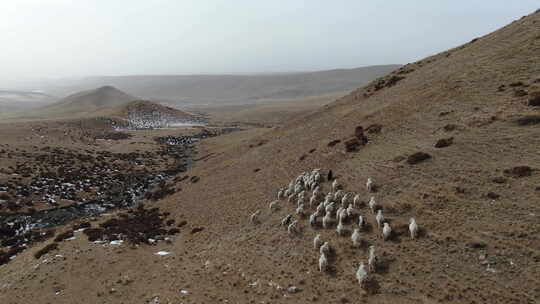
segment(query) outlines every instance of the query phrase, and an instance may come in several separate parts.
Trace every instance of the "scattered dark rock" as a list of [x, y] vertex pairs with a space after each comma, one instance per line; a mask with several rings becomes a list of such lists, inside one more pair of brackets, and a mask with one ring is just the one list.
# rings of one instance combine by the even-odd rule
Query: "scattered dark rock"
[[400, 81], [406, 78], [401, 76], [397, 76], [393, 75], [395, 76], [390, 77], [390, 79], [388, 79], [386, 83], [386, 87], [390, 87], [396, 84]]
[[444, 112], [440, 112], [439, 115], [441, 117], [447, 116], [448, 115], [454, 111], [442, 111]]
[[254, 173], [258, 172], [262, 169], [259, 168], [257, 168], [253, 170]]
[[486, 243], [482, 241], [477, 239], [474, 239], [468, 242], [468, 246], [475, 249], [482, 249], [487, 247], [487, 245]]
[[124, 240], [132, 244], [152, 244], [151, 239], [155, 240], [164, 239], [164, 236], [176, 233], [178, 229], [171, 231], [166, 229], [166, 219], [167, 213], [160, 214], [158, 208], [145, 209], [142, 203], [137, 209], [130, 212], [119, 214], [119, 216], [100, 224], [101, 231], [91, 228], [84, 231], [88, 236], [90, 241], [92, 235], [92, 239], [105, 241]]
[[95, 139], [112, 140], [123, 140], [131, 138], [132, 136], [131, 134], [120, 132], [109, 132], [111, 133], [107, 133], [96, 136]]
[[341, 140], [337, 139], [335, 140], [334, 140], [330, 142], [326, 145], [328, 145], [328, 147], [332, 147], [341, 142]]
[[400, 156], [396, 156], [393, 160], [393, 162], [400, 162], [406, 159], [406, 157], [401, 155]]
[[145, 194], [145, 199], [155, 201], [160, 200], [175, 193], [175, 189], [171, 184], [167, 184], [165, 181], [161, 181], [156, 187], [156, 189]]
[[355, 129], [355, 136], [363, 146], [365, 144], [368, 142], [368, 138], [365, 136], [363, 127], [361, 126], [357, 126]]
[[516, 121], [517, 124], [521, 126], [528, 126], [533, 125], [540, 124], [540, 115], [529, 115], [518, 118]]
[[431, 155], [427, 153], [423, 152], [416, 152], [408, 157], [407, 159], [407, 163], [411, 165], [414, 165], [429, 159], [431, 158]]
[[309, 150], [309, 152], [310, 154], [316, 151], [315, 147], [314, 149]]
[[460, 186], [456, 186], [455, 188], [455, 192], [459, 194], [465, 194], [466, 192], [466, 188]]
[[495, 176], [492, 180], [492, 182], [500, 184], [506, 183], [505, 182], [508, 180], [504, 177], [500, 176], [496, 177]]
[[197, 176], [192, 176], [190, 179], [191, 183], [196, 183], [201, 179]]
[[348, 153], [349, 152], [357, 151], [360, 146], [361, 146], [361, 142], [356, 138], [351, 138], [344, 142], [345, 149]]
[[522, 97], [528, 95], [528, 92], [522, 89], [515, 89], [514, 92], [514, 96], [517, 97]]
[[454, 131], [456, 128], [457, 130], [457, 125], [453, 124], [448, 124], [444, 126], [443, 129], [443, 130], [447, 132]]
[[186, 225], [187, 225], [187, 221], [184, 220], [180, 222], [180, 223], [176, 226], [180, 228]]
[[379, 134], [382, 130], [383, 126], [380, 124], [372, 124], [366, 128], [366, 132], [369, 134]]
[[84, 234], [87, 236], [88, 240], [88, 241], [93, 242], [103, 239], [104, 231], [103, 229], [99, 228], [89, 228], [84, 230]]
[[513, 82], [508, 85], [511, 87], [517, 87], [522, 86], [525, 84], [521, 81], [515, 81], [517, 82]]
[[206, 228], [202, 227], [196, 227], [192, 229], [190, 233], [193, 234], [199, 233], [200, 232], [204, 230]]
[[531, 92], [528, 102], [528, 105], [531, 106], [536, 106], [534, 107], [540, 106], [540, 91], [534, 91], [536, 92]]
[[495, 200], [499, 198], [500, 196], [500, 195], [493, 192], [488, 192], [486, 196], [490, 199]]
[[91, 227], [91, 224], [88, 222], [83, 222], [76, 224], [73, 226], [73, 230], [86, 229]]
[[376, 81], [374, 85], [374, 86], [375, 91], [377, 91], [384, 88], [385, 87], [390, 87], [396, 84], [400, 81], [406, 78], [402, 76], [393, 75], [390, 77], [382, 78]]
[[56, 236], [56, 239], [55, 237], [54, 242], [61, 242], [74, 236], [74, 232], [73, 230], [69, 230]]
[[12, 257], [25, 250], [26, 248], [25, 246], [19, 245], [17, 246], [15, 246], [8, 249], [7, 252], [0, 250], [0, 265], [6, 264], [10, 262]]
[[176, 228], [173, 228], [167, 231], [168, 236], [169, 235], [174, 235], [180, 233], [180, 229]]
[[299, 161], [300, 161], [304, 160], [307, 156], [308, 155], [304, 154], [299, 157]]
[[531, 167], [527, 166], [517, 166], [509, 169], [505, 169], [504, 172], [506, 175], [519, 178], [520, 177], [524, 177], [531, 176], [532, 174], [533, 169]]
[[497, 91], [501, 92], [505, 91], [505, 85], [503, 84], [499, 86], [497, 90]]
[[52, 243], [45, 246], [45, 247], [37, 251], [34, 255], [35, 258], [38, 259], [51, 251], [59, 249], [58, 248], [58, 244], [56, 243]]
[[447, 147], [453, 144], [453, 137], [449, 137], [451, 138], [446, 138], [440, 139], [436, 142], [435, 147], [436, 148], [442, 148]]
[[479, 39], [480, 38], [475, 38], [471, 40], [470, 43], [474, 43], [478, 41]]

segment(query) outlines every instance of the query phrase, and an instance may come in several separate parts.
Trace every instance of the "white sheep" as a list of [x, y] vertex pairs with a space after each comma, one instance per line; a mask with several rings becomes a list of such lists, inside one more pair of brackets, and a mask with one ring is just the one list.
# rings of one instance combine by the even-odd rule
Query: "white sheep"
[[290, 224], [289, 223], [288, 230], [287, 229], [288, 233], [291, 236], [297, 233], [298, 232], [298, 228], [297, 226], [298, 222], [299, 221], [295, 220]]
[[320, 188], [318, 185], [313, 191], [312, 196], [316, 198], [319, 198], [321, 194]]
[[341, 215], [342, 211], [343, 210], [345, 210], [341, 207], [339, 207], [336, 212], [336, 220], [340, 220]]
[[281, 226], [285, 226], [289, 224], [292, 218], [292, 216], [293, 215], [289, 214], [283, 218], [281, 222]]
[[321, 239], [321, 238], [320, 234], [317, 234], [313, 240], [313, 243], [314, 249], [318, 249], [322, 246], [323, 242]]
[[332, 225], [332, 220], [331, 213], [326, 213], [326, 214], [323, 218], [322, 222], [323, 228], [327, 229], [328, 228]]
[[338, 223], [337, 228], [336, 226], [336, 231], [339, 236], [343, 236], [344, 235], [346, 231], [344, 226], [341, 220]]
[[312, 227], [315, 227], [317, 224], [317, 213], [312, 213], [314, 214], [311, 214], [309, 218], [309, 222]]
[[347, 214], [347, 213], [346, 209], [343, 209], [338, 213], [337, 218], [339, 221], [346, 221], [348, 219]]
[[328, 268], [328, 261], [325, 254], [321, 254], [319, 260], [319, 271], [322, 272], [326, 272]]
[[347, 208], [349, 200], [349, 194], [347, 193], [345, 193], [342, 198], [341, 201], [342, 206], [343, 208]]
[[414, 218], [410, 218], [409, 227], [409, 228], [411, 239], [415, 239], [417, 237], [418, 231], [418, 226]]
[[361, 238], [360, 230], [357, 228], [355, 228], [353, 234], [351, 235], [351, 239], [354, 247], [360, 247], [362, 241]]
[[324, 202], [321, 202], [317, 207], [316, 209], [317, 213], [321, 214], [324, 210], [325, 212], [325, 207]]
[[337, 179], [335, 179], [332, 184], [332, 189], [334, 192], [338, 190], [339, 189], [341, 185], [339, 184]]
[[377, 214], [376, 217], [376, 221], [378, 225], [379, 230], [380, 229], [382, 224], [384, 220], [384, 217], [381, 209], [379, 209]]
[[341, 190], [339, 190], [334, 193], [334, 201], [339, 202], [341, 202], [342, 197], [344, 196], [344, 192]]
[[288, 186], [288, 190], [289, 188], [291, 192], [294, 190], [295, 182], [294, 180], [290, 182]]
[[297, 183], [294, 187], [294, 193], [298, 194], [299, 193], [303, 190], [303, 186], [299, 183]]
[[354, 208], [352, 204], [349, 204], [349, 205], [346, 210], [347, 215], [350, 219], [351, 218], [356, 214], [356, 210]]
[[365, 263], [361, 263], [359, 266], [358, 270], [356, 272], [356, 277], [359, 283], [362, 288], [364, 287], [366, 282], [367, 282], [368, 277], [368, 273], [364, 264]]
[[377, 207], [377, 202], [376, 204], [375, 198], [373, 195], [370, 199], [369, 204], [368, 202], [369, 207], [371, 210], [373, 214], [374, 214]]
[[304, 204], [300, 204], [297, 208], [296, 210], [296, 214], [302, 216], [306, 215], [305, 214]]
[[299, 197], [297, 201], [297, 206], [304, 205], [304, 199], [303, 197]]
[[331, 250], [330, 246], [328, 242], [324, 242], [322, 246], [321, 246], [319, 250], [320, 250], [320, 254], [322, 254], [326, 255], [330, 254], [330, 250]]
[[292, 196], [292, 191], [294, 190], [288, 189], [283, 193], [284, 196], [288, 198], [288, 196], [289, 198], [291, 194]]
[[365, 225], [365, 221], [363, 217], [364, 216], [359, 215], [358, 220], [358, 225], [360, 229], [363, 229], [364, 225]]
[[294, 193], [289, 196], [288, 197], [288, 202], [291, 203], [293, 202], [296, 197], [296, 196]]
[[383, 235], [383, 240], [385, 241], [391, 236], [392, 230], [389, 224], [390, 223], [385, 222], [384, 225], [382, 233]]
[[375, 254], [375, 246], [370, 246], [369, 249], [368, 265], [370, 273], [371, 272], [375, 272], [376, 268], [377, 260], [377, 258]]
[[353, 204], [355, 208], [358, 208], [360, 204], [360, 201], [361, 199], [359, 194], [356, 194], [353, 199]]
[[335, 204], [336, 203], [332, 202], [326, 206], [325, 211], [327, 214], [331, 213], [329, 214], [333, 213]]
[[269, 204], [269, 209], [272, 211], [278, 210], [279, 208], [279, 201], [277, 200], [273, 201]]
[[260, 216], [261, 211], [259, 210], [257, 210], [257, 211], [253, 213], [250, 217], [250, 222], [253, 224], [258, 224], [260, 222], [258, 218], [259, 214]]
[[333, 197], [334, 199], [334, 194], [333, 192], [329, 192], [325, 197], [325, 201], [329, 201], [328, 202], [332, 201]]
[[375, 189], [374, 185], [375, 187], [373, 180], [370, 178], [368, 178], [366, 183], [366, 187], [368, 192], [374, 192], [374, 187]]
[[280, 200], [282, 199], [285, 191], [282, 189], [280, 189], [277, 194], [277, 199]]
[[309, 202], [309, 206], [312, 207], [316, 204], [317, 197], [314, 195], [312, 195]]

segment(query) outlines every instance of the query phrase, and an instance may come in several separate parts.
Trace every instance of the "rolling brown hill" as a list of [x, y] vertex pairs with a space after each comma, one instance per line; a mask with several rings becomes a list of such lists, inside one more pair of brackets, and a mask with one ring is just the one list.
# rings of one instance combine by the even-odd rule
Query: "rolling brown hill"
[[[357, 90], [323, 108], [279, 128], [248, 130], [202, 141], [198, 149], [202, 158], [187, 175], [199, 177], [174, 183], [177, 193], [153, 204], [187, 224], [172, 242], [132, 249], [128, 246], [97, 245], [82, 239], [61, 243], [57, 252], [61, 257], [38, 264], [31, 254], [38, 249], [29, 250], [1, 269], [0, 300], [7, 303], [33, 303], [37, 297], [45, 303], [269, 303], [536, 303], [540, 297], [540, 204], [540, 122], [537, 101], [540, 82], [540, 15], [538, 11], [484, 37], [476, 38], [469, 43], [410, 64]], [[393, 239], [383, 242], [369, 209], [360, 210], [374, 229], [363, 233], [364, 242], [377, 248], [379, 267], [371, 276], [372, 283], [368, 292], [362, 291], [355, 279], [356, 267], [367, 259], [367, 248], [353, 249], [349, 237], [338, 237], [334, 229], [311, 229], [305, 218], [299, 218], [301, 232], [291, 237], [279, 223], [285, 215], [294, 213], [297, 204], [282, 201], [279, 212], [269, 212], [268, 203], [276, 198], [277, 191], [301, 173], [316, 168], [331, 170], [346, 190], [360, 194], [365, 203], [371, 195], [365, 189], [366, 179], [371, 176], [379, 187], [375, 195], [395, 231]], [[329, 275], [317, 270], [318, 252], [312, 248], [312, 240], [317, 232], [335, 249]], [[346, 152], [343, 142], [352, 138], [358, 125], [367, 129], [368, 143], [352, 152]], [[409, 240], [405, 223], [414, 216], [423, 232], [418, 240]], [[262, 210], [261, 224], [251, 225], [247, 218], [257, 210]], [[171, 252], [168, 256], [155, 255], [159, 249]], [[430, 156], [417, 163], [419, 152]]]
[[21, 113], [17, 116], [21, 116], [31, 118], [64, 118], [83, 117], [98, 111], [123, 105], [140, 98], [135, 97], [130, 95], [111, 86], [104, 86], [96, 89], [88, 90], [76, 93], [68, 96], [53, 104], [40, 108]]

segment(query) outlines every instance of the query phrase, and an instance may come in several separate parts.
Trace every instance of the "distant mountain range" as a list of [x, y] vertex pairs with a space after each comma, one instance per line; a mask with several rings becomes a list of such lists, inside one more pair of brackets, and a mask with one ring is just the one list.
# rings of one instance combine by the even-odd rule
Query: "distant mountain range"
[[10, 90], [0, 90], [0, 113], [10, 112], [24, 110], [29, 108], [33, 108], [45, 105], [49, 103], [53, 102], [58, 99], [58, 98], [39, 91]]
[[240, 75], [149, 75], [89, 77], [78, 79], [68, 79], [45, 82], [41, 85], [33, 84], [33, 88], [37, 86], [56, 96], [64, 96], [85, 90], [105, 86], [113, 86], [119, 89], [141, 97], [145, 99], [162, 101], [176, 105], [219, 104], [239, 104], [252, 103], [257, 100], [264, 99], [284, 99], [299, 98], [341, 92], [345, 93], [399, 68], [401, 65], [377, 65], [351, 69], [340, 69], [324, 71], [270, 74]]

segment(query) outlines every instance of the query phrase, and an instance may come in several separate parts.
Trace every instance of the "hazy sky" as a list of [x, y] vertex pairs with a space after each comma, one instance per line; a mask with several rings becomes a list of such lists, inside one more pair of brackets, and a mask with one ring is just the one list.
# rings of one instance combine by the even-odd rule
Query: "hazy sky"
[[59, 77], [93, 75], [231, 73], [297, 71], [355, 67], [378, 64], [407, 63], [471, 40], [473, 38], [490, 32], [540, 8], [539, 0], [408, 0], [303, 0], [21, 0], [0, 0], [0, 79], [31, 77]]

